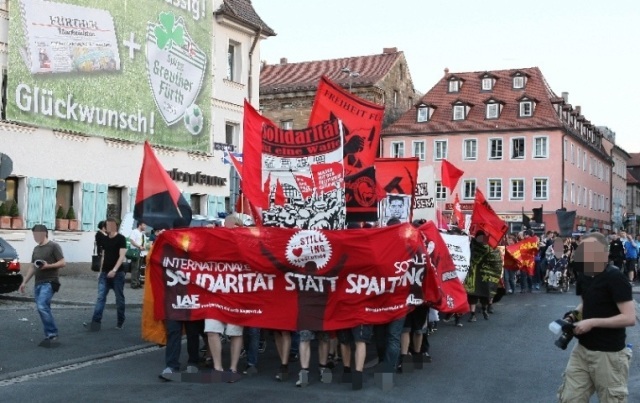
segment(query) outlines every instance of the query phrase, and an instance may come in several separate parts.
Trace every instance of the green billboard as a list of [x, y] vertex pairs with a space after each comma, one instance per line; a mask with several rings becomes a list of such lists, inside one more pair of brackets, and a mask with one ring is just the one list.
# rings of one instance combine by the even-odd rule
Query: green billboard
[[16, 0], [10, 6], [8, 82], [7, 97], [7, 120], [106, 137], [140, 142], [146, 140], [154, 144], [197, 151], [208, 152], [211, 117], [211, 81], [212, 11], [205, 8], [208, 0], [119, 0], [115, 1], [93, 0]]

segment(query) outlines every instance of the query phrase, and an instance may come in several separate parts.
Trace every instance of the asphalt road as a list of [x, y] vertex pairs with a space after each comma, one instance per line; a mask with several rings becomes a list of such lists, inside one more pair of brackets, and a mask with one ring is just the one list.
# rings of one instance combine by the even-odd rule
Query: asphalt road
[[[509, 296], [496, 305], [494, 313], [487, 322], [480, 315], [478, 321], [456, 329], [452, 323], [440, 322], [438, 331], [430, 338], [433, 362], [425, 365], [424, 369], [398, 375], [394, 389], [384, 392], [374, 384], [372, 370], [366, 371], [364, 390], [353, 392], [347, 384], [320, 384], [316, 371], [312, 370], [311, 385], [303, 389], [295, 388], [295, 376], [286, 383], [275, 382], [274, 376], [277, 365], [275, 348], [270, 338], [265, 354], [260, 355], [259, 374], [253, 377], [245, 377], [235, 384], [205, 384], [164, 382], [157, 378], [164, 366], [164, 350], [140, 340], [140, 308], [134, 302], [127, 309], [127, 321], [124, 330], [115, 330], [115, 309], [106, 309], [103, 330], [98, 333], [86, 333], [81, 323], [91, 317], [92, 308], [88, 302], [73, 304], [68, 301], [53, 308], [61, 332], [60, 347], [49, 349], [36, 346], [42, 337], [41, 324], [32, 302], [0, 299], [0, 367], [0, 401], [59, 402], [89, 400], [97, 402], [125, 400], [132, 402], [222, 401], [319, 402], [365, 401], [370, 402], [402, 401], [475, 402], [553, 402], [570, 350], [562, 351], [553, 345], [554, 336], [547, 328], [549, 322], [559, 317], [577, 303], [575, 295], [534, 293]], [[640, 402], [640, 360], [636, 355], [632, 362], [629, 382], [630, 402]], [[633, 343], [637, 354], [640, 350], [640, 327], [628, 328], [628, 342]], [[186, 361], [186, 348], [183, 348], [183, 365]], [[292, 371], [297, 371], [297, 364], [291, 364]], [[128, 295], [140, 290], [127, 290]], [[333, 373], [341, 373], [340, 366]]]

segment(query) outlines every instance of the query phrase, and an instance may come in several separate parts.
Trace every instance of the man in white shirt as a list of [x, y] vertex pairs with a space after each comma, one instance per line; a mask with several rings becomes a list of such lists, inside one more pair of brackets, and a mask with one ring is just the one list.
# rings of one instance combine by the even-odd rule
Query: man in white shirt
[[140, 275], [140, 267], [147, 254], [146, 245], [147, 247], [147, 241], [145, 233], [146, 229], [146, 225], [142, 222], [138, 222], [137, 226], [131, 233], [129, 238], [130, 244], [130, 249], [137, 249], [140, 251], [138, 259], [131, 259], [131, 288], [134, 289], [141, 288]]

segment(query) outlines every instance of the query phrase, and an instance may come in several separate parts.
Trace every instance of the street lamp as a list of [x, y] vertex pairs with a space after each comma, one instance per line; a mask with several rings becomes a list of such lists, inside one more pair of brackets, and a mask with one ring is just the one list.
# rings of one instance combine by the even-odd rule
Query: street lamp
[[341, 70], [342, 73], [348, 74], [349, 80], [349, 90], [351, 93], [352, 85], [352, 79], [360, 76], [360, 73], [353, 71], [348, 67], [344, 66]]

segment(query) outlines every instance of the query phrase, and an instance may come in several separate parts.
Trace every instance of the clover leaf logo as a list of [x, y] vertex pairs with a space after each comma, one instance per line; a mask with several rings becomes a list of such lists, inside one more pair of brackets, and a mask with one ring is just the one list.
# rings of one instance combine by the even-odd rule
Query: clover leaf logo
[[173, 13], [160, 13], [159, 19], [161, 26], [155, 26], [154, 33], [156, 37], [156, 43], [159, 49], [164, 49], [168, 44], [170, 45], [172, 40], [174, 42], [179, 46], [183, 46], [185, 41], [184, 38], [184, 28], [180, 25], [174, 27], [175, 23], [175, 17]]

